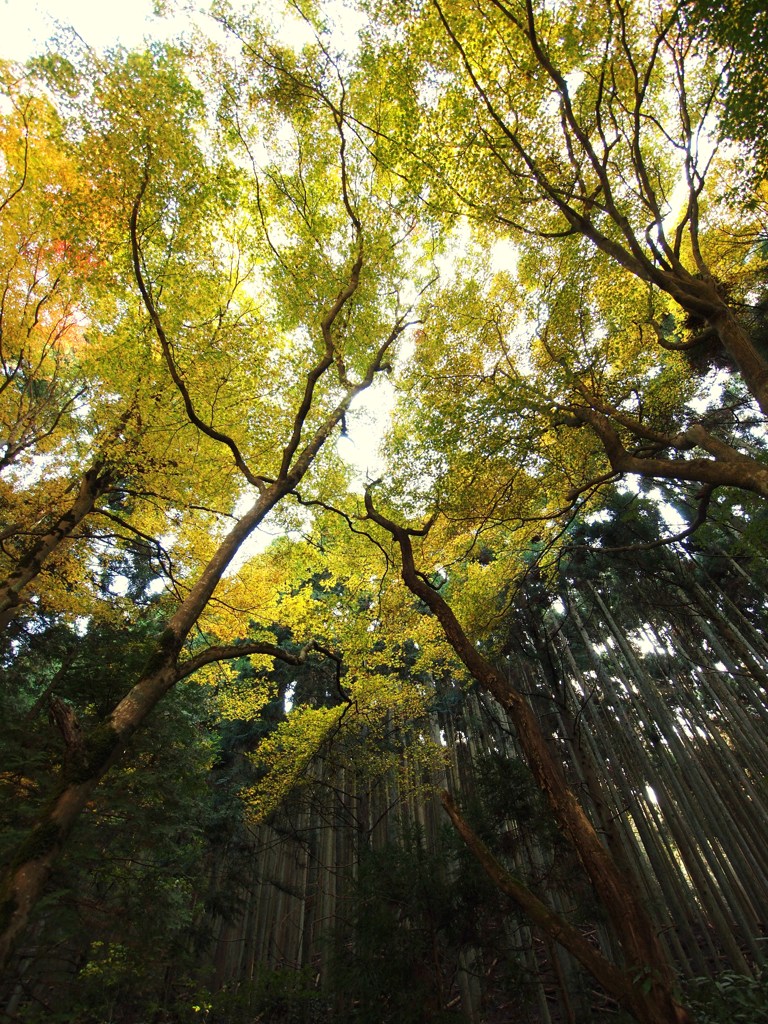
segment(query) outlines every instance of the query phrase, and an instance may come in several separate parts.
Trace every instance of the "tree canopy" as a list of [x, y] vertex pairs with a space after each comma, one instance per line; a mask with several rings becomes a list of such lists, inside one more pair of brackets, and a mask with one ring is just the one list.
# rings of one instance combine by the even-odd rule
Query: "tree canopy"
[[[288, 5], [282, 32], [258, 12], [216, 4], [209, 14], [216, 33], [99, 54], [66, 36], [26, 66], [3, 65], [0, 119], [0, 621], [12, 768], [2, 777], [16, 806], [1, 896], [2, 956], [10, 964], [57, 869], [94, 807], [119, 806], [134, 790], [133, 765], [167, 783], [166, 747], [181, 750], [210, 715], [213, 739], [189, 754], [190, 772], [216, 771], [216, 743], [236, 765], [248, 814], [264, 822], [305, 787], [338, 772], [362, 789], [386, 777], [418, 801], [444, 768], [445, 746], [424, 724], [453, 686], [472, 687], [502, 710], [545, 809], [612, 929], [611, 946], [598, 947], [489, 848], [448, 792], [442, 800], [448, 817], [492, 881], [593, 977], [625, 1013], [646, 1024], [692, 1020], [640, 886], [601, 817], [597, 790], [615, 788], [613, 751], [586, 799], [577, 756], [537, 713], [525, 676], [505, 669], [511, 643], [535, 652], [554, 695], [564, 684], [552, 667], [563, 637], [574, 668], [628, 695], [641, 632], [661, 629], [649, 605], [631, 625], [612, 558], [625, 556], [633, 574], [691, 597], [712, 660], [749, 676], [764, 715], [765, 653], [755, 635], [763, 597], [741, 610], [725, 583], [708, 599], [706, 579], [686, 587], [674, 559], [731, 559], [720, 575], [763, 580], [768, 366], [764, 155], [755, 32], [725, 9], [663, 2], [492, 0], [362, 3], [355, 43], [335, 30], [342, 8]], [[588, 589], [627, 668], [599, 666], [573, 588]], [[373, 451], [371, 420], [385, 421], [373, 480], [344, 458], [351, 445]], [[697, 735], [664, 719], [665, 743], [681, 761]], [[735, 698], [720, 725], [702, 713], [726, 759]], [[35, 782], [26, 784], [24, 723], [32, 723]], [[182, 802], [205, 819], [205, 796], [191, 784]], [[661, 710], [651, 698], [632, 729], [649, 729]], [[228, 747], [235, 723], [248, 723], [249, 741]], [[758, 745], [738, 778], [758, 770]], [[189, 860], [202, 859], [201, 842], [189, 839]], [[656, 756], [641, 738], [631, 757]], [[118, 828], [129, 860], [141, 857]]]

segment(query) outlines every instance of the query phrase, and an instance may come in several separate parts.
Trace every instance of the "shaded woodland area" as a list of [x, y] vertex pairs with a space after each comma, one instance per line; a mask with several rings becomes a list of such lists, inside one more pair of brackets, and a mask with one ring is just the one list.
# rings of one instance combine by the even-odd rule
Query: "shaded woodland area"
[[40, 58], [2, 68], [0, 195], [0, 805], [1, 809], [0, 1020], [28, 1024], [354, 1024], [358, 1022], [737, 1024], [768, 1020], [768, 641], [766, 637], [768, 326], [765, 142], [767, 14], [756, 4], [459, 0], [388, 4], [356, 7], [352, 34], [338, 5], [268, 11], [214, 4], [206, 24], [173, 43], [97, 54], [64, 30]]

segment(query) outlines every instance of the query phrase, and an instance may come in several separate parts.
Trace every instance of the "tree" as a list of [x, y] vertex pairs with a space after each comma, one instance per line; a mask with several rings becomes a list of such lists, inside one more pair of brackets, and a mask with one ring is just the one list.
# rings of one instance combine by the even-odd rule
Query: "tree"
[[[224, 475], [215, 481], [194, 469], [199, 450], [158, 445], [158, 425], [183, 431], [184, 421], [156, 360], [150, 357], [145, 326], [134, 298], [124, 235], [130, 212], [126, 193], [137, 166], [134, 154], [115, 144], [115, 136], [126, 132], [126, 121], [142, 136], [141, 117], [152, 120], [142, 89], [151, 91], [190, 136], [200, 109], [193, 90], [183, 87], [172, 54], [155, 54], [143, 60], [116, 55], [111, 69], [91, 57], [88, 72], [95, 97], [78, 94], [77, 74], [63, 58], [40, 71], [59, 92], [59, 111], [28, 76], [10, 84], [9, 136], [21, 131], [19, 166], [8, 165], [7, 236], [3, 339], [5, 355], [4, 418], [8, 439], [3, 466], [8, 483], [5, 494], [0, 623], [23, 629], [25, 618], [41, 608], [72, 614], [89, 614], [89, 565], [107, 558], [111, 537], [157, 547], [172, 507], [213, 506], [223, 489]], [[227, 279], [220, 265], [211, 265], [206, 277], [208, 302], [214, 301], [215, 287], [225, 309]], [[198, 199], [210, 198], [213, 176], [198, 163]], [[203, 214], [202, 202], [185, 204], [187, 227]], [[181, 215], [183, 203], [166, 192], [164, 199]], [[121, 78], [134, 84], [120, 91], [115, 83]], [[187, 145], [186, 156], [194, 164], [195, 148]], [[208, 452], [211, 469], [217, 460]]]
[[[397, 415], [388, 446], [390, 472], [411, 510], [437, 509], [460, 529], [462, 522], [489, 536], [504, 523], [522, 539], [542, 535], [554, 544], [573, 515], [601, 503], [601, 492], [626, 474], [686, 485], [689, 505], [698, 511], [686, 529], [700, 528], [716, 488], [736, 488], [763, 496], [766, 476], [760, 417], [734, 376], [693, 373], [685, 353], [666, 353], [648, 345], [647, 331], [636, 329], [637, 304], [642, 305], [642, 289], [606, 278], [604, 261], [597, 257], [588, 264], [584, 241], [561, 245], [545, 277], [537, 260], [532, 268], [522, 257], [514, 271], [488, 268], [485, 249], [467, 242], [454, 278], [444, 282], [421, 312], [424, 323], [410, 360], [400, 369]], [[712, 455], [703, 458], [692, 451], [697, 437]], [[429, 480], [432, 492], [426, 499], [424, 481]]]
[[766, 157], [765, 143], [766, 131], [765, 111], [766, 85], [765, 73], [760, 57], [766, 46], [768, 23], [763, 5], [757, 2], [742, 3], [737, 6], [696, 2], [683, 10], [690, 35], [714, 42], [724, 73], [725, 107], [722, 128], [724, 136], [741, 140], [754, 150], [758, 161], [757, 174], [764, 173]]
[[2, 72], [10, 111], [3, 117], [2, 132], [8, 157], [3, 166], [2, 297], [0, 305], [0, 359], [2, 363], [0, 403], [3, 443], [0, 471], [3, 475], [3, 569], [7, 574], [0, 588], [0, 623], [4, 628], [15, 613], [23, 592], [40, 571], [41, 566], [93, 509], [96, 501], [111, 485], [111, 475], [99, 456], [79, 479], [66, 479], [73, 433], [91, 394], [88, 379], [90, 361], [79, 297], [95, 257], [92, 249], [77, 247], [68, 228], [82, 183], [73, 160], [55, 144], [60, 122], [49, 102], [14, 79], [11, 67]]
[[[89, 811], [53, 874], [53, 891], [21, 951], [21, 969], [2, 986], [4, 1011], [36, 1021], [50, 1018], [95, 1020], [107, 1015], [127, 1020], [151, 1011], [153, 1003], [182, 997], [195, 975], [194, 953], [205, 947], [203, 912], [209, 884], [209, 836], [218, 830], [228, 787], [210, 785], [210, 770], [215, 754], [215, 736], [204, 726], [218, 715], [211, 687], [196, 685], [175, 691], [134, 745], [132, 761], [113, 772], [89, 804]], [[78, 638], [58, 623], [38, 621], [38, 631], [29, 637], [4, 675], [1, 801], [4, 826], [3, 853], [24, 837], [46, 800], [62, 766], [77, 758], [79, 738], [119, 700], [132, 676], [142, 669], [162, 618], [161, 599], [148, 597], [133, 577], [140, 612], [136, 621], [106, 622], [94, 619]]]
[[[163, 614], [148, 640], [145, 665], [90, 719], [51, 701], [66, 749], [38, 821], [14, 853], [3, 884], [1, 949], [7, 958], [81, 813], [160, 701], [178, 684], [230, 660], [239, 666], [225, 675], [248, 687], [242, 658], [277, 659], [293, 669], [321, 657], [326, 667], [312, 672], [314, 711], [304, 705], [260, 745], [269, 772], [258, 793], [263, 808], [276, 804], [349, 722], [363, 762], [390, 772], [387, 721], [422, 716], [439, 676], [457, 662], [507, 711], [536, 781], [622, 939], [624, 964], [604, 957], [500, 862], [449, 799], [445, 808], [488, 872], [636, 1018], [651, 1023], [688, 1019], [675, 994], [668, 957], [615, 849], [599, 838], [600, 780], [581, 804], [566, 777], [562, 750], [494, 659], [494, 639], [521, 572], [536, 582], [558, 546], [576, 573], [593, 514], [606, 517], [624, 473], [702, 488], [662, 492], [688, 516], [678, 538], [689, 537], [724, 500], [716, 488], [742, 488], [745, 503], [767, 494], [761, 415], [768, 405], [757, 213], [739, 213], [716, 193], [729, 171], [728, 154], [709, 153], [709, 117], [719, 104], [717, 75], [688, 34], [679, 9], [595, 1], [582, 11], [493, 3], [420, 6], [406, 31], [371, 29], [356, 70], [319, 29], [303, 52], [278, 44], [247, 18], [216, 15], [242, 47], [239, 61], [212, 46], [199, 53], [158, 45], [143, 53], [50, 58], [37, 67], [55, 98], [55, 110], [30, 81], [16, 94], [7, 182], [6, 302], [26, 296], [4, 336], [7, 422], [23, 443], [9, 445], [8, 516], [0, 622], [9, 626], [5, 665], [18, 669], [37, 629], [52, 630], [67, 651], [105, 622], [132, 628], [137, 614], [116, 584], [126, 559], [149, 558], [166, 583]], [[359, 394], [388, 372], [405, 393], [390, 441], [386, 499], [367, 493], [364, 534], [333, 441]], [[757, 641], [724, 598], [682, 586], [706, 642], [756, 677], [763, 669]], [[608, 688], [640, 668], [598, 578], [587, 588], [625, 662], [596, 654], [577, 599], [570, 602], [573, 651]], [[698, 764], [678, 737], [661, 756], [649, 756], [640, 731], [668, 718], [641, 710], [630, 739], [609, 749], [627, 756], [626, 776], [614, 781], [603, 757], [606, 789], [630, 794], [649, 764], [672, 785], [674, 760]], [[317, 532], [312, 553], [286, 540], [255, 562], [248, 547], [268, 516], [283, 529], [306, 528], [318, 510], [332, 511], [355, 532], [345, 547]], [[50, 286], [58, 259], [67, 288], [60, 314], [84, 326], [77, 360], [70, 361], [64, 332], [40, 318], [65, 286]], [[484, 276], [477, 267], [498, 238], [513, 234], [517, 267]], [[637, 516], [638, 542], [661, 557], [660, 516]], [[32, 673], [35, 706], [54, 694], [61, 665]], [[465, 214], [478, 225], [471, 243], [458, 234], [423, 243]], [[401, 568], [399, 582], [371, 568], [369, 540]], [[587, 712], [598, 736], [617, 724], [618, 703]], [[710, 365], [734, 374], [701, 410]], [[650, 851], [666, 851], [663, 827], [637, 816]], [[419, 735], [407, 758], [416, 777], [432, 764]], [[751, 751], [752, 729], [737, 700], [725, 701]], [[415, 321], [413, 353], [394, 365], [395, 344]], [[26, 221], [57, 242], [18, 247]], [[717, 850], [707, 865], [726, 889], [728, 868]], [[60, 180], [63, 199], [49, 220], [45, 197]], [[698, 870], [696, 845], [675, 839], [681, 857]], [[36, 103], [43, 112], [37, 137], [23, 134]], [[709, 737], [723, 754], [732, 744], [713, 728]], [[700, 685], [701, 702], [716, 702], [716, 685]], [[441, 292], [426, 287], [438, 267], [445, 277]], [[458, 243], [473, 251], [448, 269]], [[700, 800], [677, 793], [689, 813]], [[400, 295], [414, 296], [414, 322]]]
[[[715, 422], [671, 402], [664, 425], [652, 424], [661, 390], [647, 378], [631, 382], [630, 359], [638, 357], [649, 370], [653, 359], [681, 382], [686, 363], [668, 358], [675, 352], [691, 361], [723, 360], [736, 371], [765, 414], [768, 393], [759, 294], [763, 263], [753, 197], [724, 196], [730, 157], [717, 151], [709, 130], [718, 113], [719, 68], [686, 29], [679, 5], [646, 6], [601, 2], [554, 13], [532, 1], [524, 3], [430, 4], [413, 8], [403, 44], [374, 28], [368, 58], [398, 82], [396, 112], [380, 127], [377, 152], [383, 163], [405, 177], [441, 220], [466, 215], [475, 224], [480, 245], [487, 251], [501, 236], [514, 239], [519, 263], [508, 292], [521, 311], [515, 330], [508, 312], [496, 328], [499, 364], [521, 396], [516, 404], [540, 422], [540, 436], [553, 426], [583, 426], [602, 447], [603, 469], [586, 480], [619, 473], [691, 480], [707, 487], [733, 484], [766, 493], [762, 460], [753, 458], [745, 436], [725, 439]], [[615, 373], [618, 354], [623, 367], [621, 391], [607, 398], [603, 381], [590, 382], [586, 362], [573, 358], [575, 336]], [[530, 367], [515, 352], [532, 321], [538, 325], [540, 346], [550, 344], [548, 367], [538, 379], [526, 380]], [[491, 339], [497, 296], [490, 287], [477, 298], [486, 305], [472, 327]], [[562, 375], [563, 390], [551, 388], [551, 374]], [[444, 329], [444, 314], [435, 314], [437, 333]], [[431, 319], [425, 322], [425, 336], [430, 342]]]
[[[700, 617], [694, 580], [699, 571], [689, 556], [652, 543], [662, 527], [661, 512], [651, 499], [616, 490], [609, 508], [572, 525], [557, 570], [541, 571], [531, 550], [527, 580], [510, 579], [500, 542], [505, 530], [488, 531], [455, 562], [441, 515], [425, 538], [414, 540], [421, 576], [461, 613], [469, 643], [525, 698], [555, 765], [559, 765], [626, 879], [633, 876], [652, 921], [651, 928], [683, 974], [706, 974], [721, 956], [746, 974], [759, 959], [760, 922], [754, 917], [766, 869], [759, 833], [747, 823], [763, 800], [751, 781], [761, 773], [764, 755], [749, 737], [764, 719], [764, 683], [759, 675], [747, 678], [751, 658], [757, 673], [766, 649], [746, 621], [729, 626], [714, 608]], [[484, 750], [497, 752], [500, 768], [491, 793], [508, 798], [494, 820], [505, 842], [489, 857], [487, 831], [479, 842], [476, 825], [464, 834], [503, 892], [511, 894], [546, 935], [557, 937], [616, 992], [627, 985], [620, 956], [594, 905], [574, 921], [569, 899], [558, 896], [545, 858], [543, 891], [528, 879], [518, 859], [523, 842], [509, 822], [516, 818], [517, 775], [503, 753], [517, 744], [502, 708], [490, 701], [490, 721], [456, 723], [455, 739], [445, 719], [430, 715], [439, 700], [441, 680], [461, 700], [462, 671], [439, 651], [438, 623], [425, 601], [412, 601], [389, 569], [374, 606], [381, 634], [365, 656], [379, 707], [387, 700], [393, 670], [405, 684], [433, 693], [410, 732], [416, 738], [441, 734], [455, 797], [468, 804], [478, 797], [464, 760]], [[372, 737], [375, 720], [353, 675], [361, 669], [345, 657], [340, 697], [328, 679], [311, 706], [290, 712], [273, 745], [261, 748], [277, 776], [268, 781], [266, 794], [282, 796], [282, 811], [313, 788], [327, 796], [322, 828], [336, 830], [321, 846], [337, 869], [348, 864], [340, 831], [357, 821], [363, 843], [367, 824], [365, 792], [351, 782], [368, 753], [360, 728]], [[336, 574], [326, 573], [322, 583], [284, 590], [284, 614], [312, 612], [299, 595], [311, 591], [313, 604], [329, 603], [313, 632], [328, 638], [339, 621], [334, 648], [351, 646], [347, 623], [353, 595], [369, 597], [365, 589], [345, 594]], [[297, 578], [308, 578], [307, 565], [361, 566], [363, 555], [334, 553], [331, 526], [319, 519], [311, 536], [312, 546], [291, 545]], [[573, 845], [560, 838], [554, 865], [568, 877], [567, 894], [572, 897], [578, 875], [568, 857]], [[321, 917], [332, 917], [350, 896], [338, 879], [323, 897]], [[303, 872], [278, 875], [275, 885], [292, 894], [291, 906], [300, 914]], [[414, 640], [411, 659], [396, 669], [390, 653], [397, 635]], [[288, 815], [298, 849], [308, 834], [304, 811]], [[435, 842], [428, 796], [412, 809]], [[286, 928], [281, 934], [289, 958], [300, 955]], [[502, 579], [503, 592], [483, 601], [482, 576], [491, 592]], [[384, 780], [393, 768], [380, 758], [374, 776]], [[748, 616], [756, 625], [763, 614], [747, 597]], [[355, 948], [347, 937], [340, 954], [350, 960]], [[306, 901], [307, 920], [316, 920], [317, 904]], [[282, 579], [292, 574], [281, 550]], [[719, 501], [711, 511], [720, 518], [727, 506]], [[603, 960], [593, 943], [597, 923]], [[713, 666], [716, 659], [729, 666], [727, 675]], [[293, 860], [286, 851], [275, 863]], [[541, 836], [532, 840], [541, 855]]]
[[[244, 122], [244, 110], [227, 106], [240, 73], [227, 72], [221, 88], [223, 127], [247, 155], [257, 130], [279, 148], [293, 141], [288, 157], [240, 173], [230, 164], [228, 177], [190, 142], [190, 133], [204, 128], [189, 115], [202, 109], [177, 54], [160, 53], [127, 56], [84, 91], [73, 64], [56, 73], [70, 87], [76, 114], [87, 114], [97, 129], [81, 143], [97, 199], [103, 202], [111, 251], [108, 272], [120, 294], [129, 272], [144, 309], [144, 321], [127, 318], [139, 346], [127, 349], [138, 362], [146, 352], [164, 384], [159, 413], [148, 424], [168, 447], [181, 429], [220, 473], [222, 460], [233, 467], [217, 480], [220, 508], [233, 525], [205, 536], [213, 515], [205, 511], [199, 526], [183, 507], [173, 510], [177, 567], [173, 579], [175, 597], [142, 673], [111, 711], [85, 731], [32, 832], [14, 853], [3, 884], [2, 956], [7, 959], [71, 831], [102, 777], [119, 759], [133, 735], [169, 689], [208, 664], [255, 654], [301, 664], [312, 651], [312, 640], [299, 649], [283, 650], [261, 626], [244, 639], [245, 619], [227, 612], [227, 602], [239, 589], [252, 610], [260, 599], [232, 577], [221, 585], [239, 551], [263, 520], [300, 485], [322, 491], [330, 466], [320, 456], [354, 400], [386, 367], [388, 354], [409, 323], [398, 299], [398, 216], [370, 189], [366, 150], [349, 134], [338, 107], [344, 103], [344, 85], [329, 54], [281, 54], [278, 65], [258, 64], [262, 85], [248, 84], [256, 121]], [[199, 623], [207, 643], [186, 649]], [[234, 246], [220, 254], [227, 227], [234, 233]], [[215, 224], [205, 219], [216, 207], [226, 215]], [[260, 59], [255, 42], [245, 61]], [[229, 356], [229, 341], [237, 347], [237, 362]], [[164, 422], [166, 407], [177, 414]]]
[[1, 240], [3, 268], [0, 329], [0, 359], [3, 365], [0, 391], [3, 443], [0, 471], [7, 475], [10, 468], [28, 469], [30, 455], [50, 454], [85, 390], [71, 371], [75, 355], [83, 346], [83, 328], [78, 319], [77, 296], [89, 254], [73, 253], [65, 238], [65, 224], [78, 183], [76, 167], [57, 149], [53, 138], [58, 130], [56, 113], [44, 98], [26, 93], [10, 67], [2, 67], [2, 87], [9, 104], [0, 123], [5, 159], [3, 163], [0, 208], [3, 215]]
[[[617, 971], [607, 960], [592, 961], [587, 950], [582, 948], [580, 959], [615, 999], [641, 1022], [686, 1021], [689, 1015], [673, 996], [673, 975], [667, 959], [660, 947], [652, 925], [634, 889], [606, 849], [554, 757], [524, 695], [478, 649], [462, 627], [447, 600], [429, 582], [424, 573], [417, 568], [412, 538], [425, 535], [430, 527], [415, 530], [401, 526], [375, 508], [370, 489], [365, 495], [366, 516], [391, 535], [399, 550], [402, 577], [406, 587], [430, 609], [439, 622], [451, 646], [481, 688], [489, 693], [508, 713], [516, 730], [518, 741], [539, 788], [546, 797], [556, 822], [577, 854], [621, 940], [628, 961], [625, 971]], [[504, 890], [521, 902], [521, 906], [575, 955], [579, 949], [578, 937], [561, 922], [547, 917], [546, 909], [507, 877]], [[472, 840], [454, 806], [448, 799], [445, 806], [465, 839]], [[498, 881], [505, 877], [498, 871], [494, 877]], [[482, 857], [482, 847], [475, 848]]]

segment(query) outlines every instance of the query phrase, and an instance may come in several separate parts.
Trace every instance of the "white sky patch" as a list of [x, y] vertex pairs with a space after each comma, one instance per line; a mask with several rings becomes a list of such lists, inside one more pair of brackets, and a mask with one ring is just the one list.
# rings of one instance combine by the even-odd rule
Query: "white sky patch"
[[466, 252], [472, 244], [470, 224], [466, 219], [462, 218], [454, 226], [445, 252], [436, 256], [434, 262], [440, 276], [441, 281], [449, 283], [455, 280], [460, 268], [455, 254]]
[[43, 2], [24, 0], [0, 0], [0, 57], [7, 59], [24, 60], [43, 49], [45, 41], [56, 32], [57, 24], [72, 27], [90, 47], [99, 50], [119, 42], [128, 47], [139, 47], [146, 37], [165, 39], [178, 33], [181, 28], [188, 27], [194, 15], [191, 11], [182, 17], [159, 18], [154, 15], [152, 0], [129, 0], [122, 4], [107, 4], [98, 0], [47, 0]]
[[[336, 446], [338, 454], [353, 472], [352, 488], [362, 490], [366, 483], [381, 475], [384, 465], [380, 449], [390, 422], [395, 400], [395, 390], [388, 380], [380, 378], [372, 388], [358, 396], [347, 418], [347, 436], [336, 431]], [[268, 516], [243, 544], [225, 573], [227, 577], [233, 575], [254, 556], [263, 552], [278, 538], [287, 536], [299, 541], [303, 532], [288, 529], [278, 521], [276, 513]], [[244, 515], [255, 499], [253, 492], [249, 492], [240, 499], [233, 512], [237, 516]], [[312, 511], [305, 509], [305, 530], [310, 531]], [[294, 509], [296, 515], [300, 509]]]
[[[233, 576], [252, 558], [256, 555], [266, 551], [275, 540], [281, 537], [288, 537], [298, 541], [302, 535], [300, 531], [288, 529], [276, 520], [278, 513], [272, 512], [267, 515], [262, 522], [241, 545], [224, 574], [225, 578]], [[256, 491], [250, 491], [239, 500], [234, 509], [234, 515], [241, 518], [253, 504], [256, 499]], [[305, 512], [307, 529], [309, 529], [312, 514], [308, 508]]]
[[568, 87], [569, 94], [573, 97], [586, 77], [584, 72], [579, 69], [575, 69], [564, 76]]
[[728, 380], [728, 372], [724, 370], [720, 370], [715, 373], [710, 375], [708, 393], [704, 394], [700, 397], [692, 399], [687, 403], [689, 408], [701, 416], [707, 409], [721, 402], [724, 387]]
[[646, 794], [650, 802], [655, 805], [658, 805], [659, 803], [657, 796], [654, 790], [650, 785], [646, 785]]
[[292, 710], [293, 702], [297, 681], [295, 680], [290, 683], [286, 689], [284, 697], [284, 710], [287, 715]]
[[[657, 503], [661, 515], [671, 533], [678, 533], [686, 529], [689, 524], [676, 510], [673, 506], [664, 501], [661, 491], [656, 487], [644, 493], [646, 497]], [[635, 494], [643, 493], [642, 487], [643, 479], [635, 474], [627, 474], [617, 485], [618, 492], [623, 493], [631, 492]], [[597, 517], [606, 513], [596, 513]], [[598, 519], [594, 521], [609, 521]]]
[[[311, 25], [296, 12], [281, 5], [277, 5], [271, 0], [259, 0], [253, 5], [246, 0], [241, 0], [237, 5], [246, 12], [254, 5], [258, 17], [273, 30], [276, 39], [281, 43], [297, 51], [316, 42], [315, 32]], [[326, 10], [322, 10], [327, 20], [327, 28], [332, 36], [334, 48], [339, 48], [348, 53], [354, 52], [359, 44], [359, 32], [367, 20], [365, 12], [337, 0]]]
[[124, 574], [117, 574], [111, 578], [109, 590], [111, 594], [117, 596], [123, 596], [127, 593], [130, 581]]
[[[140, 48], [147, 39], [166, 41], [197, 28], [205, 35], [223, 41], [223, 31], [205, 12], [188, 8], [178, 13], [160, 17], [155, 14], [153, 0], [126, 0], [121, 4], [106, 3], [100, 0], [0, 0], [0, 59], [23, 61], [44, 50], [46, 41], [61, 27], [72, 27], [87, 45], [98, 51], [119, 44], [129, 48]], [[274, 6], [263, 0], [259, 13], [273, 28], [279, 42], [297, 49], [314, 41], [314, 32], [298, 15], [288, 13], [281, 7], [277, 16]], [[362, 13], [339, 3], [334, 18], [334, 38], [349, 51], [356, 47], [356, 35], [363, 17]], [[253, 5], [243, 0], [238, 6], [247, 11]]]
[[627, 639], [633, 649], [643, 656], [651, 654], [660, 655], [673, 653], [661, 645], [644, 627], [639, 630], [628, 632]]
[[314, 41], [315, 36], [311, 28], [304, 19], [294, 12], [287, 12], [282, 6], [275, 10], [275, 5], [267, 0], [258, 3], [255, 6], [258, 17], [268, 24], [273, 30], [279, 42], [298, 50]]
[[386, 432], [390, 424], [395, 401], [395, 390], [387, 379], [379, 378], [375, 385], [357, 398], [347, 418], [347, 434], [340, 436], [337, 442], [337, 450], [340, 456], [355, 473], [356, 478], [352, 483], [362, 485], [382, 474], [384, 466], [380, 450]]
[[352, 53], [358, 48], [360, 33], [369, 20], [365, 12], [361, 9], [338, 1], [333, 5], [332, 24], [334, 41], [348, 53]]
[[[681, 169], [676, 184], [667, 201], [668, 211], [662, 221], [665, 232], [671, 238], [681, 217], [687, 209], [690, 193], [690, 187], [683, 169]], [[694, 144], [696, 155], [696, 164], [700, 172], [709, 164], [717, 145], [715, 120], [710, 116], [696, 140]]]
[[512, 274], [516, 273], [519, 257], [519, 248], [510, 238], [499, 238], [492, 246], [489, 254], [490, 258], [490, 265], [493, 272], [506, 272]]
[[665, 502], [659, 489], [655, 488], [647, 492], [647, 497], [657, 503], [659, 507], [660, 513], [665, 522], [672, 532], [681, 532], [689, 525], [686, 521], [672, 506]]

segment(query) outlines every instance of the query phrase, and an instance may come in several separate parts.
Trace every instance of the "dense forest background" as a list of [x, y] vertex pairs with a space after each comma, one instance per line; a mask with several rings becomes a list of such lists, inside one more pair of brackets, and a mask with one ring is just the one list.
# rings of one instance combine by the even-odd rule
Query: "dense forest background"
[[178, 41], [98, 53], [65, 28], [36, 59], [0, 67], [0, 672], [0, 856], [0, 1020], [70, 1024], [308, 1024], [374, 1022], [733, 1024], [767, 1021], [768, 843], [768, 642], [765, 638], [768, 358], [766, 129], [768, 17], [762, 5], [634, 0], [384, 0], [358, 6], [289, 3], [283, 11], [216, 4]]

